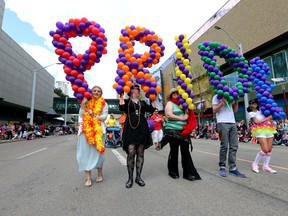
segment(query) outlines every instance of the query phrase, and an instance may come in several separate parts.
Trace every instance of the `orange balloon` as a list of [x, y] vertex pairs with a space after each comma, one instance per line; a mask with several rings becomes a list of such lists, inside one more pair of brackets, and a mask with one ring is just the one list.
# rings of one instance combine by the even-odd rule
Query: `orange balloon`
[[136, 76], [138, 72], [138, 70], [136, 69], [132, 69], [131, 71], [134, 76]]
[[142, 62], [145, 62], [147, 60], [147, 56], [146, 55], [142, 55], [141, 58]]
[[150, 40], [148, 41], [152, 40], [152, 36], [153, 35], [149, 34], [145, 37], [147, 37], [147, 40]]
[[121, 68], [124, 66], [124, 63], [122, 62], [118, 62], [118, 68], [122, 69]]
[[118, 83], [114, 83], [113, 86], [114, 89], [116, 89], [116, 88], [119, 84]]
[[151, 75], [149, 73], [145, 73], [147, 74], [144, 74], [144, 78], [145, 80], [150, 79]]
[[155, 90], [158, 94], [161, 90], [160, 86], [156, 86]]
[[133, 73], [129, 71], [125, 74], [130, 78], [131, 78], [133, 74], [131, 74]]
[[149, 92], [150, 88], [149, 86], [143, 86], [142, 88], [145, 93]]
[[150, 53], [146, 51], [145, 53], [144, 51], [144, 54], [147, 58], [150, 57]]
[[136, 58], [135, 57], [131, 57], [130, 60], [130, 62], [136, 62]]
[[155, 52], [161, 52], [161, 49], [158, 45], [155, 49]]
[[128, 41], [129, 42], [126, 42], [127, 47], [129, 48], [133, 47], [133, 46], [132, 42]]
[[161, 54], [157, 52], [155, 54], [155, 58], [158, 59], [162, 58], [161, 57]]
[[143, 78], [144, 77], [144, 73], [140, 71], [140, 72], [137, 73], [137, 77], [139, 78]]
[[123, 91], [126, 93], [130, 92], [130, 87], [126, 85], [123, 87]]
[[129, 78], [126, 74], [122, 76], [122, 78], [126, 83], [129, 79]]
[[137, 36], [138, 34], [138, 32], [135, 28], [132, 32], [133, 37], [134, 36]]
[[129, 67], [126, 65], [125, 64], [122, 68], [122, 70], [126, 73], [129, 71]]
[[126, 55], [125, 53], [125, 58], [129, 61], [130, 61], [131, 55], [127, 53]]
[[158, 62], [158, 59], [154, 58], [156, 59], [153, 59], [152, 63], [155, 64], [159, 63]]
[[156, 98], [155, 94], [150, 94], [149, 97], [151, 101], [152, 99], [152, 101], [156, 99]]
[[153, 77], [151, 77], [150, 80], [152, 82], [156, 82], [156, 79]]
[[131, 81], [127, 81], [126, 84], [127, 86], [132, 87], [133, 85], [133, 83]]
[[122, 47], [121, 49], [120, 47], [118, 50], [118, 53], [122, 53], [123, 51]]

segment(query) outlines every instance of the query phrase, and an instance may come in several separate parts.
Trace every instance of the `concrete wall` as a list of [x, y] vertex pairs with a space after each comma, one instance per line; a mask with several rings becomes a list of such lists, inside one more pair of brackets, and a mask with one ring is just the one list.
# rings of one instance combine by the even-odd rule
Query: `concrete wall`
[[[14, 108], [21, 107], [23, 112], [29, 112], [30, 110], [32, 94], [33, 72], [35, 68], [42, 68], [42, 66], [34, 59], [0, 28], [0, 109], [9, 104], [9, 106]], [[54, 86], [55, 78], [44, 69], [37, 71], [35, 98], [35, 112], [40, 111], [47, 112], [50, 107], [53, 107]], [[3, 0], [0, 0], [0, 18], [1, 24], [3, 17], [3, 9], [5, 5]]]

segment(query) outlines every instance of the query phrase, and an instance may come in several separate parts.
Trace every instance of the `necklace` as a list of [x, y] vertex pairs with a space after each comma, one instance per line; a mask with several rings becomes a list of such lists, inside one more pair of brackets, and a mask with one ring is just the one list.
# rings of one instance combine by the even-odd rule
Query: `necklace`
[[[130, 105], [132, 100], [130, 98], [128, 105], [128, 113], [129, 123], [131, 127], [131, 128], [135, 129], [138, 128], [138, 127], [140, 123], [141, 106], [141, 102], [137, 101], [139, 102], [139, 107], [138, 120], [136, 126], [133, 126], [131, 122], [130, 109]], [[137, 116], [137, 110], [135, 104], [133, 103], [135, 110]]]

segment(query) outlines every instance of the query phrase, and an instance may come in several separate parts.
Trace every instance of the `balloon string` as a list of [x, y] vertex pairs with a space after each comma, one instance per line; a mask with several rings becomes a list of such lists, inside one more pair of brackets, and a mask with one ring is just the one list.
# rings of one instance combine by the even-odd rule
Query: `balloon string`
[[232, 111], [230, 106], [229, 105], [229, 104], [226, 100], [226, 104], [230, 112]]

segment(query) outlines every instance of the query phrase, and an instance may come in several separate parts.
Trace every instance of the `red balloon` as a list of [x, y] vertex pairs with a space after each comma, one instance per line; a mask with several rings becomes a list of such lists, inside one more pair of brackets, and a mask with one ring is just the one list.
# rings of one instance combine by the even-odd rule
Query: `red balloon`
[[72, 70], [70, 74], [75, 77], [79, 76], [78, 75], [78, 71], [74, 70]]
[[89, 57], [91, 60], [95, 60], [97, 56], [96, 55], [95, 53], [90, 53]]
[[74, 84], [73, 86], [72, 84], [72, 89], [74, 92], [78, 92], [79, 87], [78, 86]]
[[79, 80], [84, 81], [84, 75], [82, 74], [78, 74], [77, 77], [77, 79], [81, 79]]
[[84, 87], [79, 87], [78, 91], [79, 93], [84, 94], [86, 91]]
[[85, 92], [84, 95], [85, 98], [90, 98], [91, 94], [89, 92]]
[[91, 46], [90, 45], [89, 50], [91, 53], [95, 53], [97, 50], [96, 46]]
[[63, 57], [67, 59], [69, 59], [70, 55], [68, 52], [64, 52], [62, 55], [62, 57]]
[[76, 66], [80, 66], [80, 62], [81, 63], [79, 59], [75, 58], [74, 60], [73, 58], [73, 64]]

